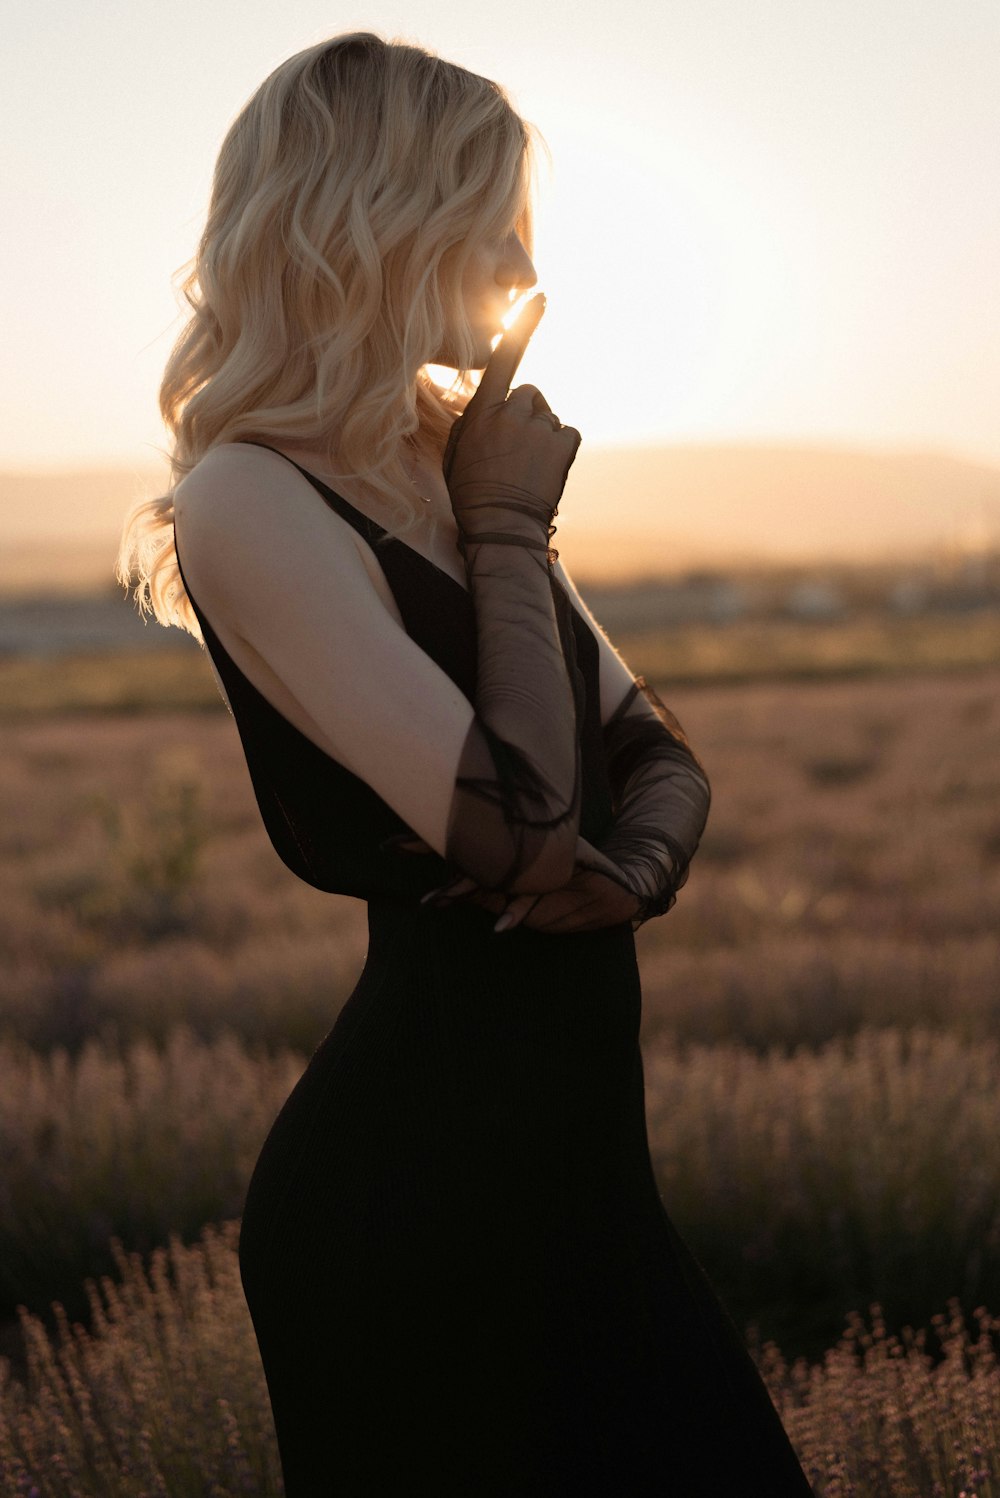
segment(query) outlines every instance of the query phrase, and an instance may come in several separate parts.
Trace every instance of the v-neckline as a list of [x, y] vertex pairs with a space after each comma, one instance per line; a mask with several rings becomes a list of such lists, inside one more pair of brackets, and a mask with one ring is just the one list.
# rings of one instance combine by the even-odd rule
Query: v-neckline
[[322, 497], [330, 496], [337, 503], [332, 506], [336, 511], [337, 505], [343, 505], [381, 538], [387, 537], [443, 577], [467, 599], [471, 602], [471, 596], [468, 588], [458, 581], [452, 574], [404, 540], [394, 535], [325, 482], [286, 454], [265, 444], [247, 442], [247, 445], [255, 445], [276, 453], [290, 463], [320, 491]]
[[462, 584], [447, 570], [401, 538], [396, 536], [364, 513], [337, 491], [303, 469], [302, 472], [335, 499], [359, 517], [378, 534], [378, 538], [388, 537], [389, 542], [396, 544], [441, 575], [467, 598], [471, 597], [468, 588]]

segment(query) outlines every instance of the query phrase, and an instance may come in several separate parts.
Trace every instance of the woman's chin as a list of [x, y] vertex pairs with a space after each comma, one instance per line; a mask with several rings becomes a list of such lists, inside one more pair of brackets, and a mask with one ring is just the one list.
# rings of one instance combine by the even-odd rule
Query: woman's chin
[[452, 351], [446, 351], [438, 354], [430, 363], [450, 369], [466, 368], [470, 370], [483, 370], [490, 359], [494, 347], [502, 331], [502, 327], [497, 327], [478, 329], [474, 331], [474, 347], [471, 359], [465, 366], [461, 365], [457, 355]]

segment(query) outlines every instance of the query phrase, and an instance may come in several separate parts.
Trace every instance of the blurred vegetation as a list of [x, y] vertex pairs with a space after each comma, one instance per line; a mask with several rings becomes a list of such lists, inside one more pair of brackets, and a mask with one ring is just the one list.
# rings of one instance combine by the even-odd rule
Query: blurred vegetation
[[920, 1323], [952, 1294], [965, 1306], [1000, 1305], [1000, 1152], [983, 1150], [983, 1141], [1000, 1136], [1000, 1098], [996, 1086], [1000, 1049], [997, 1041], [968, 1045], [947, 1034], [871, 1029], [819, 1049], [759, 1056], [738, 1045], [657, 1048], [646, 1060], [646, 1088], [650, 1149], [662, 1198], [740, 1325], [752, 1322], [786, 1348], [820, 1358], [851, 1310], [878, 1300], [891, 1327]]
[[991, 608], [960, 615], [924, 615], [915, 617], [879, 615], [822, 623], [786, 619], [740, 621], [707, 629], [704, 625], [688, 624], [634, 635], [622, 642], [622, 652], [633, 667], [653, 679], [680, 685], [782, 680], [801, 681], [992, 667], [1000, 661], [1000, 614]]
[[[676, 686], [887, 675], [904, 672], [965, 670], [993, 666], [1000, 660], [1000, 611], [992, 605], [963, 612], [910, 615], [873, 612], [826, 620], [774, 617], [737, 619], [722, 623], [692, 621], [612, 631], [615, 643], [635, 671]], [[83, 712], [150, 713], [226, 711], [204, 655], [188, 646], [151, 651], [131, 649], [54, 656], [0, 655], [0, 719], [15, 720], [34, 715]]]
[[38, 657], [25, 655], [0, 656], [0, 717], [10, 720], [27, 716], [85, 712], [140, 713], [167, 713], [175, 711], [226, 711], [205, 659], [189, 649], [161, 650], [123, 650]]
[[[729, 684], [719, 658], [684, 674], [625, 646], [683, 722], [713, 781], [713, 817], [677, 909], [639, 931], [650, 1150], [667, 1209], [781, 1386], [786, 1426], [822, 1478], [822, 1495], [1000, 1493], [998, 1474], [974, 1481], [977, 1444], [996, 1451], [997, 1368], [954, 1329], [929, 1338], [933, 1368], [903, 1326], [927, 1326], [953, 1295], [967, 1312], [1000, 1304], [996, 1075], [1000, 1064], [1000, 667], [988, 665], [974, 610], [952, 620], [977, 662], [946, 670], [940, 632], [934, 669], [864, 676], [856, 637], [851, 672], [829, 667], [839, 625], [770, 620], [770, 639], [812, 639], [822, 671]], [[235, 728], [199, 653], [185, 650], [172, 711], [162, 711], [169, 653], [113, 661], [132, 677], [127, 699], [100, 682], [111, 656], [78, 677], [74, 661], [0, 662], [36, 692], [30, 711], [8, 700], [0, 796], [0, 1324], [21, 1301], [42, 1319], [30, 1327], [39, 1399], [0, 1384], [0, 1464], [16, 1459], [44, 1493], [195, 1492], [199, 1450], [220, 1492], [278, 1492], [268, 1413], [229, 1245], [215, 1266], [231, 1289], [176, 1302], [160, 1288], [174, 1331], [147, 1329], [143, 1294], [123, 1291], [120, 1318], [95, 1319], [82, 1280], [115, 1270], [111, 1238], [142, 1252], [236, 1216], [261, 1140], [310, 1053], [332, 1026], [362, 967], [367, 936], [362, 902], [323, 895], [292, 878], [262, 830]], [[127, 1410], [120, 1451], [107, 1421], [66, 1420], [44, 1350], [54, 1296], [94, 1334], [73, 1344], [95, 1406]], [[889, 1329], [835, 1348], [847, 1317], [876, 1301]], [[221, 1336], [239, 1363], [229, 1415], [208, 1363]], [[171, 1336], [207, 1350], [187, 1383], [169, 1370]], [[748, 638], [760, 620], [690, 633], [699, 640]], [[8, 1318], [0, 1344], [24, 1374], [23, 1338]], [[135, 1337], [145, 1349], [138, 1383], [122, 1382]], [[77, 1489], [60, 1487], [59, 1460], [93, 1476]], [[793, 1373], [767, 1338], [785, 1354], [826, 1361]], [[225, 1453], [213, 1443], [221, 1420], [229, 1432]]]
[[[1000, 1155], [983, 1144], [1000, 1136], [999, 1043], [968, 1045], [947, 1034], [872, 1029], [814, 1052], [759, 1056], [743, 1046], [659, 1047], [646, 1061], [646, 1090], [651, 1154], [663, 1201], [739, 1324], [752, 1323], [792, 1353], [820, 1357], [853, 1309], [878, 1299], [892, 1325], [917, 1324], [953, 1293], [967, 1306], [1000, 1304]], [[77, 1317], [85, 1315], [83, 1277], [112, 1271], [111, 1235], [131, 1249], [150, 1250], [174, 1231], [192, 1239], [204, 1223], [238, 1215], [263, 1137], [309, 1058], [288, 1052], [269, 1059], [230, 1036], [206, 1043], [177, 1027], [163, 1052], [140, 1040], [119, 1053], [89, 1041], [75, 1060], [59, 1049], [45, 1057], [18, 1045], [0, 1045], [0, 1129], [5, 1144], [0, 1199], [0, 1317], [10, 1317], [21, 1302], [41, 1312], [56, 1297]]]
[[0, 1189], [0, 1319], [10, 1318], [20, 1303], [42, 1310], [56, 1297], [76, 1316], [84, 1315], [83, 1278], [112, 1272], [109, 1238], [117, 1235], [129, 1249], [148, 1249], [166, 1242], [170, 1230], [192, 1239], [206, 1222], [239, 1216], [255, 1159], [276, 1113], [304, 1067], [306, 1058], [286, 1051], [273, 1059], [254, 1054], [232, 1036], [202, 1043], [178, 1026], [161, 1052], [147, 1041], [137, 1041], [119, 1053], [90, 1041], [74, 1060], [60, 1049], [44, 1056], [20, 1046], [0, 1045], [0, 1132], [5, 1144]]
[[[758, 1050], [820, 1044], [868, 1025], [944, 1027], [967, 1040], [1000, 1034], [1000, 789], [1000, 696], [996, 671], [867, 682], [768, 684], [683, 691], [658, 682], [708, 767], [713, 786], [713, 813], [689, 883], [671, 915], [640, 930], [645, 1041], [742, 1042]], [[323, 895], [289, 876], [263, 834], [235, 728], [225, 713], [203, 715], [53, 717], [9, 726], [0, 778], [0, 1033], [39, 1048], [78, 1048], [90, 1035], [121, 1043], [147, 1037], [163, 1045], [177, 1023], [208, 1039], [231, 1029], [251, 1044], [310, 1051], [327, 1032], [360, 970], [367, 938], [363, 903]]]
[[38, 1318], [22, 1318], [29, 1362], [24, 1385], [10, 1378], [0, 1363], [0, 1468], [9, 1484], [3, 1492], [39, 1498], [207, 1498], [234, 1498], [238, 1495], [281, 1498], [283, 1485], [266, 1384], [239, 1278], [237, 1255], [238, 1223], [230, 1222], [217, 1231], [208, 1227], [197, 1247], [184, 1248], [176, 1236], [144, 1266], [139, 1256], [112, 1244], [117, 1275], [88, 1283], [92, 1330], [88, 1336], [61, 1307], [57, 1316], [58, 1337], [52, 1340]]
[[[240, 1281], [237, 1255], [238, 1223], [206, 1229], [199, 1243], [187, 1248], [174, 1236], [147, 1263], [113, 1245], [117, 1275], [88, 1285], [92, 1330], [74, 1323], [60, 1308], [55, 1338], [32, 1316], [22, 1318], [29, 1363], [24, 1385], [0, 1373], [0, 1465], [16, 1493], [54, 1498], [144, 1498], [151, 1494], [180, 1498], [282, 1497], [283, 1487], [267, 1390]], [[842, 1338], [819, 1366], [787, 1361], [773, 1342], [753, 1351], [763, 1376], [817, 1498], [969, 1498], [999, 1498], [1000, 1372], [994, 1341], [1000, 1322], [981, 1308], [971, 1329], [953, 1300], [947, 1314], [935, 1313], [932, 1326], [943, 1356], [931, 1358], [923, 1331], [890, 1334], [877, 1304], [864, 1316], [854, 1313]]]

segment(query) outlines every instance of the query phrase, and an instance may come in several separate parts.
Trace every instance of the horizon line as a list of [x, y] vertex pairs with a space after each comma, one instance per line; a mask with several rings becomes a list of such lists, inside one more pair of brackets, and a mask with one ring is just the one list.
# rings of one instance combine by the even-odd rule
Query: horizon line
[[[820, 453], [841, 455], [854, 454], [877, 458], [903, 457], [948, 460], [1000, 471], [1000, 453], [992, 455], [960, 447], [942, 439], [884, 441], [875, 439], [824, 436], [808, 437], [729, 436], [714, 438], [706, 436], [672, 437], [652, 436], [586, 442], [580, 451], [586, 454], [610, 452], [747, 450], [754, 451]], [[0, 456], [0, 475], [6, 477], [39, 478], [88, 472], [120, 471], [124, 473], [169, 464], [169, 457], [164, 452], [146, 458], [118, 456], [72, 458], [46, 464], [41, 460], [7, 460]]]

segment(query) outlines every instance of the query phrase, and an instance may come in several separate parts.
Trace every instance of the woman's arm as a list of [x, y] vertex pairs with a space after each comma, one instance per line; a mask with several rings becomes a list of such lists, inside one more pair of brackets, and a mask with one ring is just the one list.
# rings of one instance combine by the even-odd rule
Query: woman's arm
[[580, 767], [576, 703], [564, 653], [566, 641], [547, 559], [549, 521], [580, 437], [533, 416], [534, 398], [515, 392], [507, 402], [504, 374], [517, 360], [508, 344], [505, 363], [491, 361], [455, 449], [456, 509], [477, 621], [479, 668], [474, 704], [408, 636], [392, 600], [377, 587], [378, 561], [351, 526], [321, 502], [309, 482], [277, 455], [238, 443], [215, 448], [178, 487], [175, 497], [175, 528], [187, 580], [205, 617], [247, 675], [305, 733], [320, 747], [368, 783], [430, 847], [487, 888], [538, 893], [562, 886], [572, 874], [580, 814]]
[[677, 892], [686, 881], [690, 862], [697, 848], [710, 810], [710, 787], [705, 771], [689, 745], [680, 724], [642, 677], [637, 677], [603, 732], [615, 817], [611, 831], [600, 841], [600, 852], [621, 870], [621, 884], [641, 901], [633, 923], [633, 930], [653, 916], [665, 914], [674, 904]]
[[437, 897], [441, 903], [470, 898], [505, 916], [503, 929], [519, 924], [559, 934], [630, 921], [635, 930], [645, 921], [670, 909], [684, 881], [707, 818], [711, 795], [707, 778], [678, 721], [641, 676], [635, 678], [578, 593], [560, 561], [553, 569], [592, 629], [600, 646], [600, 690], [605, 750], [615, 816], [613, 827], [596, 848], [579, 838], [573, 877], [560, 889], [538, 897], [518, 896], [506, 901], [484, 894], [467, 878], [444, 887]]
[[600, 852], [620, 870], [622, 885], [640, 901], [632, 928], [670, 909], [685, 879], [708, 817], [711, 795], [708, 779], [680, 724], [643, 677], [634, 676], [584, 602], [560, 563], [555, 570], [580, 611], [588, 620], [599, 643], [602, 728], [615, 818], [611, 832], [600, 842]]
[[[177, 544], [193, 596], [222, 643], [257, 687], [319, 747], [369, 784], [432, 849], [487, 888], [537, 892], [562, 885], [571, 874], [579, 821], [579, 774], [575, 707], [556, 625], [549, 577], [533, 563], [530, 549], [503, 545], [477, 548], [481, 558], [471, 583], [490, 652], [473, 704], [406, 632], [371, 577], [378, 561], [348, 522], [326, 507], [308, 482], [278, 456], [235, 446], [212, 453], [179, 486], [175, 499]], [[517, 600], [506, 612], [497, 600]]]
[[[442, 463], [476, 615], [477, 651], [476, 716], [460, 760], [448, 831], [448, 857], [464, 870], [486, 865], [490, 872], [480, 882], [492, 889], [508, 889], [532, 866], [537, 888], [558, 887], [572, 872], [580, 813], [579, 719], [584, 704], [574, 696], [573, 644], [570, 610], [550, 571], [556, 555], [549, 548], [551, 522], [580, 442], [579, 433], [554, 419], [541, 393], [529, 385], [508, 391], [527, 342], [544, 309], [544, 297], [535, 297], [524, 307], [491, 356], [475, 394], [451, 432]], [[513, 844], [506, 866], [495, 858], [509, 840]], [[561, 882], [550, 870], [563, 870]]]

